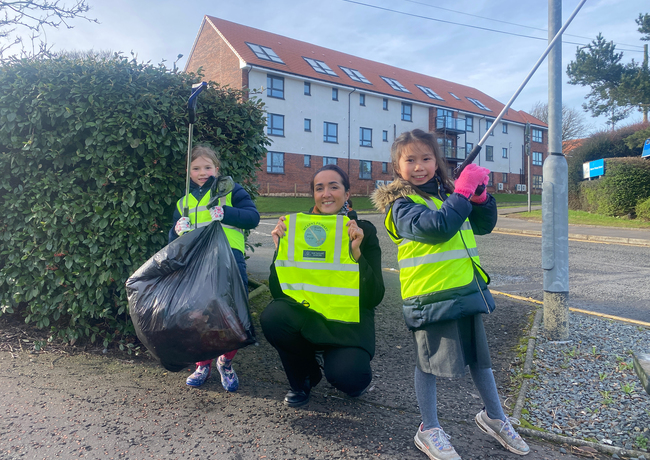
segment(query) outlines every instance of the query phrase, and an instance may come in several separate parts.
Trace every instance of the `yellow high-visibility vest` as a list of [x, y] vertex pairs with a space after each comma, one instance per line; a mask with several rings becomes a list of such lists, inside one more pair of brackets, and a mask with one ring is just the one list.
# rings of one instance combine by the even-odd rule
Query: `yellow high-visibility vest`
[[[474, 276], [474, 264], [480, 265], [476, 243], [469, 219], [465, 220], [460, 229], [450, 240], [439, 244], [432, 244], [422, 243], [398, 237], [397, 230], [393, 219], [391, 206], [386, 216], [385, 224], [390, 237], [398, 246], [398, 260], [400, 271], [401, 294], [404, 299], [461, 287], [472, 283]], [[426, 199], [418, 195], [408, 195], [410, 199], [431, 209], [439, 209], [443, 202], [433, 197]], [[482, 270], [478, 270], [486, 283], [488, 279]]]
[[[203, 227], [209, 225], [212, 221], [210, 212], [207, 206], [211, 198], [211, 193], [209, 190], [199, 202], [190, 192], [187, 204], [189, 211], [190, 224], [193, 229]], [[221, 223], [231, 247], [245, 253], [245, 240], [243, 231], [236, 227]], [[224, 196], [219, 198], [219, 206], [227, 205], [232, 207], [232, 192]], [[177, 208], [182, 217], [184, 205], [187, 198], [184, 197], [177, 202]]]
[[275, 264], [277, 274], [283, 293], [309, 308], [319, 313], [329, 320], [353, 323], [358, 323], [360, 319], [359, 304], [359, 266], [350, 253], [350, 241], [346, 224], [350, 220], [344, 215], [322, 215], [299, 213], [286, 216], [287, 233], [280, 239]]

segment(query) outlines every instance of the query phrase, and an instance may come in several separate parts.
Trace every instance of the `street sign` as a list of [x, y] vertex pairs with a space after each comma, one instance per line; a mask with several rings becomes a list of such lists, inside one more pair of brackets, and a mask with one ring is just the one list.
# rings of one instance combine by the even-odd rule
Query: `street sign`
[[642, 158], [646, 157], [650, 157], [650, 138], [649, 138], [645, 141], [642, 153]]
[[583, 163], [583, 179], [590, 179], [596, 177], [601, 176], [605, 174], [605, 163], [603, 158], [599, 160], [591, 161], [592, 162]]

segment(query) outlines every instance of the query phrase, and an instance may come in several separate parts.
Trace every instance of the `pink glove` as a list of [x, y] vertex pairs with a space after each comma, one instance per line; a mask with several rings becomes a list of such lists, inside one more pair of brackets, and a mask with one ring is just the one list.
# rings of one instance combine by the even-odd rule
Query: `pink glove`
[[490, 172], [487, 168], [481, 167], [475, 164], [471, 163], [463, 170], [458, 179], [457, 178], [454, 185], [455, 189], [455, 193], [459, 193], [469, 199], [473, 196], [478, 186], [485, 183], [486, 178], [490, 181], [488, 176]]
[[210, 214], [213, 221], [220, 221], [222, 220], [224, 216], [224, 212], [222, 207], [220, 206], [216, 206], [209, 209]]
[[190, 231], [191, 231], [190, 223], [190, 219], [187, 217], [181, 217], [176, 223], [174, 228], [177, 235], [180, 236], [184, 233]]
[[[487, 199], [487, 190], [488, 189], [484, 188], [482, 193], [479, 195], [474, 194], [470, 199], [470, 201], [477, 204], [481, 204], [485, 202]], [[489, 177], [485, 176], [483, 184], [485, 187], [489, 182]]]

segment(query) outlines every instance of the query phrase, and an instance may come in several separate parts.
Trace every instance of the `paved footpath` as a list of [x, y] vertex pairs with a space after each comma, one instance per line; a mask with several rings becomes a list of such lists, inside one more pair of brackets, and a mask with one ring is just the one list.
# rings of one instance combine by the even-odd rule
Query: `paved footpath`
[[[97, 354], [73, 353], [29, 353], [29, 338], [18, 333], [10, 351], [0, 351], [0, 384], [4, 389], [0, 397], [0, 459], [100, 458], [105, 459], [185, 459], [198, 458], [233, 459], [427, 459], [415, 448], [412, 440], [420, 420], [413, 388], [413, 342], [403, 323], [398, 300], [397, 277], [386, 274], [389, 292], [377, 311], [377, 353], [373, 362], [374, 377], [371, 391], [355, 401], [339, 393], [323, 381], [315, 389], [310, 404], [304, 408], [290, 409], [281, 403], [288, 386], [276, 352], [258, 331], [259, 345], [241, 350], [234, 362], [242, 384], [238, 393], [226, 393], [214, 376], [199, 390], [184, 385], [188, 372], [170, 373], [148, 360], [108, 357]], [[472, 418], [483, 407], [468, 375], [464, 379], [441, 380], [439, 387], [439, 409], [441, 421], [463, 459], [515, 459], [517, 455], [506, 452], [495, 440], [479, 431]], [[485, 318], [496, 378], [505, 406], [512, 408], [517, 395], [510, 393], [510, 378], [523, 364], [518, 346], [529, 327], [535, 306], [499, 296], [497, 310]], [[570, 454], [572, 448], [528, 438], [532, 452], [525, 458], [539, 460], [585, 458]]]

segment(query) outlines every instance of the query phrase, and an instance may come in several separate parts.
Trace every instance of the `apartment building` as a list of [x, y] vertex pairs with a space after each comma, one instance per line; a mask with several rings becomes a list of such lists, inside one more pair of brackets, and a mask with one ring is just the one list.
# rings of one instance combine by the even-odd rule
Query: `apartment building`
[[[308, 183], [315, 171], [325, 164], [336, 163], [350, 175], [352, 195], [368, 195], [377, 185], [393, 179], [390, 157], [390, 145], [403, 132], [418, 128], [436, 133], [451, 170], [463, 160], [494, 121], [504, 105], [477, 89], [358, 57], [205, 15], [184, 71], [196, 72], [201, 67], [207, 80], [236, 88], [256, 90], [251, 96], [261, 98], [265, 103], [267, 114], [267, 134], [271, 141], [265, 167], [259, 171], [257, 178], [262, 195], [309, 194]], [[547, 125], [525, 112], [509, 109], [484, 146], [476, 162], [492, 170], [489, 191], [524, 192], [530, 163], [533, 191], [541, 192], [542, 163], [547, 154]]]

